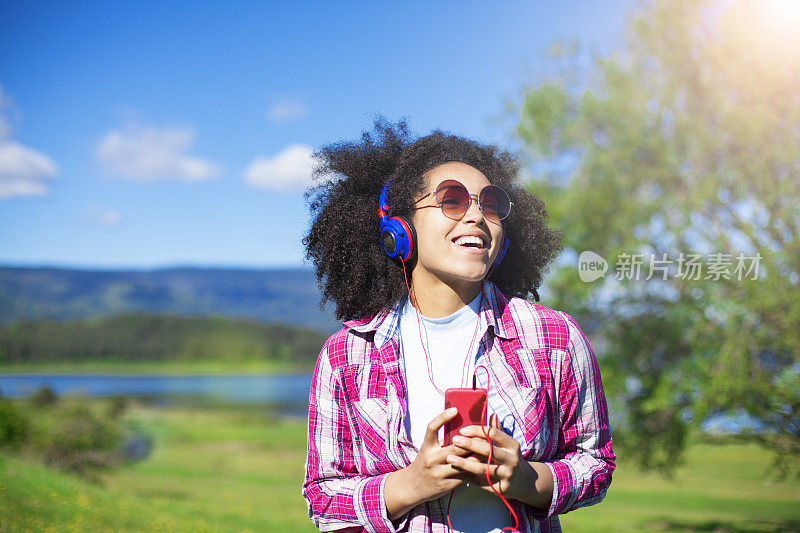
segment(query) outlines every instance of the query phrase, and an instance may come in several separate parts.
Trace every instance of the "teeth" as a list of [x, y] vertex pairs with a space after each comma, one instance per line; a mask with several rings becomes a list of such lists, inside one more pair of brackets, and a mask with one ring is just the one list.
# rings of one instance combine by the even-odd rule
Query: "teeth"
[[462, 236], [455, 240], [455, 243], [460, 246], [475, 245], [480, 246], [478, 247], [483, 247], [483, 243], [482, 239], [476, 236]]

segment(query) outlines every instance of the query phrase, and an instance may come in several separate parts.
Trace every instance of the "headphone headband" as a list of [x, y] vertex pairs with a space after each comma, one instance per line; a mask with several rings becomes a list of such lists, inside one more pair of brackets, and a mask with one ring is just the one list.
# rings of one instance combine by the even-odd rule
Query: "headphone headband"
[[379, 198], [378, 214], [379, 218], [383, 218], [387, 216], [389, 207], [388, 205], [387, 196], [388, 187], [391, 180], [388, 180], [382, 189]]

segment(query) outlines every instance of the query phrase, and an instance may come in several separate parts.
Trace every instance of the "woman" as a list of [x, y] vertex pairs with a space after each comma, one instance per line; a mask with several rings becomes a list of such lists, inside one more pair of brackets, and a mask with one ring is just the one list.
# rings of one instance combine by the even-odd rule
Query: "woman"
[[[312, 521], [322, 531], [449, 531], [448, 518], [454, 531], [498, 531], [519, 525], [519, 531], [560, 531], [557, 514], [601, 501], [611, 480], [614, 463], [606, 404], [596, 360], [581, 330], [569, 315], [521, 299], [537, 291], [543, 271], [560, 250], [561, 234], [547, 227], [544, 204], [514, 182], [519, 167], [510, 155], [473, 141], [438, 132], [413, 141], [403, 121], [395, 126], [378, 120], [374, 133], [365, 132], [359, 142], [333, 144], [319, 150], [317, 175], [326, 181], [308, 193], [313, 220], [304, 242], [327, 300], [332, 300], [345, 327], [327, 340], [318, 359], [310, 392], [308, 452], [303, 492]], [[457, 412], [443, 409], [446, 388], [470, 386], [474, 377], [478, 386], [488, 389], [489, 427], [468, 426], [446, 446], [439, 436], [440, 430]], [[508, 499], [511, 513], [496, 492]]]

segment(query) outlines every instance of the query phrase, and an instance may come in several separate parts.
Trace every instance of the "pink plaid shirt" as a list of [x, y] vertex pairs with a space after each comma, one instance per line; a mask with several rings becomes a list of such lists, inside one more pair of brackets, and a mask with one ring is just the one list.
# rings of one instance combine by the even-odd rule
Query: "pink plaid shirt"
[[[508, 299], [487, 281], [481, 311], [482, 335], [477, 363], [490, 368], [489, 408], [498, 414], [505, 431], [519, 440], [524, 459], [546, 463], [554, 478], [554, 494], [548, 510], [540, 510], [514, 500], [509, 500], [520, 519], [521, 532], [553, 532], [561, 530], [557, 514], [601, 501], [610, 483], [615, 463], [606, 403], [596, 359], [584, 335], [571, 316], [519, 298]], [[396, 307], [367, 318], [346, 322], [344, 328], [326, 340], [317, 362], [310, 390], [306, 474], [302, 490], [312, 522], [322, 531], [417, 532], [446, 532], [446, 496], [420, 504], [394, 523], [388, 518], [383, 492], [387, 474], [411, 464], [418, 452], [406, 432], [404, 421], [407, 410], [404, 366], [399, 345], [399, 319]]]

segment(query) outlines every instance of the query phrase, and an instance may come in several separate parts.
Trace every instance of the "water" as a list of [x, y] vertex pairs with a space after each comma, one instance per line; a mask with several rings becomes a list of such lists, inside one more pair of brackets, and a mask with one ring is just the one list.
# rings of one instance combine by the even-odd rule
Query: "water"
[[278, 374], [260, 375], [256, 374], [196, 375], [124, 375], [102, 374], [0, 374], [0, 392], [7, 397], [19, 397], [26, 396], [43, 386], [49, 386], [56, 394], [81, 393], [93, 396], [123, 395], [136, 397], [158, 405], [202, 405], [233, 404], [266, 405], [285, 415], [304, 416], [307, 412], [311, 374]]

